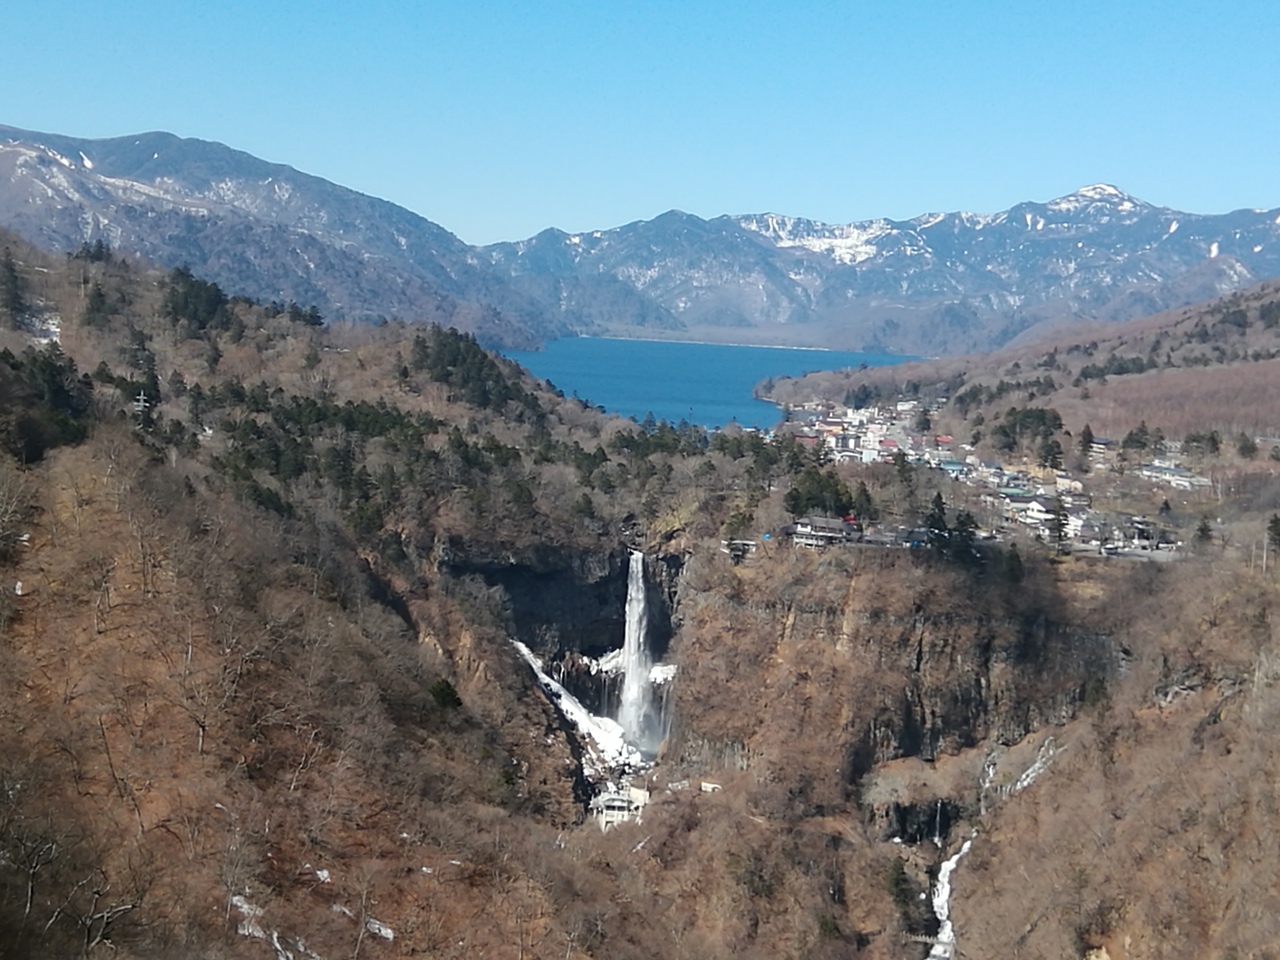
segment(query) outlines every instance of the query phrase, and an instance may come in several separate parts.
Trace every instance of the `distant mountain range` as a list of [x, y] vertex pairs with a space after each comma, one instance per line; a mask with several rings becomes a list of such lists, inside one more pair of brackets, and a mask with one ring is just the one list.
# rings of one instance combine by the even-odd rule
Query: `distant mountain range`
[[496, 345], [527, 346], [565, 335], [602, 334], [888, 350], [928, 355], [990, 349], [1078, 319], [1117, 321], [1194, 303], [1280, 274], [1280, 211], [1247, 210], [1203, 216], [1151, 205], [1101, 183], [1046, 203], [1025, 202], [997, 214], [954, 213], [836, 225], [772, 214], [702, 218], [674, 211], [613, 229], [574, 235], [551, 229], [523, 241], [474, 248], [429, 220], [389, 203], [215, 143], [154, 133], [103, 140], [87, 140], [0, 127], [0, 222], [45, 247], [70, 250], [97, 238], [169, 266], [184, 263], [233, 292], [315, 305], [332, 318], [367, 319], [393, 315], [454, 325]]

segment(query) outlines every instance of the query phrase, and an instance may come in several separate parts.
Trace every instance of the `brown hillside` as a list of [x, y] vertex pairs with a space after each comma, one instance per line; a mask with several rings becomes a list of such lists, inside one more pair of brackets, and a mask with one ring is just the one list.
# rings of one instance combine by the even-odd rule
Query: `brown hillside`
[[[915, 523], [935, 489], [955, 505], [962, 492], [927, 476], [909, 485], [889, 466], [826, 468], [791, 440], [630, 425], [555, 394], [455, 333], [407, 326], [317, 328], [286, 308], [223, 297], [200, 281], [115, 260], [54, 258], [12, 243], [26, 306], [0, 345], [0, 939], [6, 956], [176, 957], [875, 958], [924, 957], [938, 928], [927, 893], [943, 861], [978, 830], [952, 878], [958, 956], [1079, 956], [1104, 945], [1112, 958], [1262, 955], [1273, 936], [1272, 759], [1264, 735], [1274, 710], [1276, 572], [1253, 555], [1278, 488], [1264, 470], [1250, 472], [1247, 506], [1221, 483], [1211, 501], [1229, 518], [1209, 543], [1169, 564], [1057, 557], [1029, 542], [1016, 567], [1005, 543], [965, 556], [855, 544], [810, 554], [778, 536], [793, 492], [863, 483], [888, 520]], [[647, 779], [654, 792], [642, 818], [603, 833], [587, 819], [581, 740], [508, 643], [525, 640], [553, 670], [620, 646], [628, 548], [648, 554], [653, 634], [678, 669], [671, 734]], [[1204, 369], [1162, 367], [1091, 384], [1098, 395], [1147, 378], [1171, 382]], [[730, 530], [758, 548], [738, 566], [718, 546]], [[1245, 305], [1245, 340], [1269, 337], [1259, 300]], [[60, 349], [26, 349], [60, 319]]]
[[[1065, 329], [1036, 342], [981, 356], [949, 358], [867, 370], [817, 373], [798, 379], [778, 379], [769, 397], [782, 404], [798, 404], [813, 398], [842, 403], [862, 383], [885, 396], [919, 392], [928, 397], [954, 397], [976, 387], [1006, 388], [995, 400], [970, 403], [962, 410], [952, 406], [962, 421], [975, 411], [989, 412], [1030, 402], [1056, 407], [1073, 430], [1088, 422], [1098, 436], [1121, 436], [1144, 420], [1173, 439], [1195, 430], [1218, 430], [1225, 436], [1244, 431], [1264, 436], [1280, 435], [1280, 406], [1272, 388], [1275, 360], [1280, 357], [1280, 288], [1269, 282], [1208, 303], [1112, 325]], [[962, 436], [968, 433], [961, 424], [942, 422]]]

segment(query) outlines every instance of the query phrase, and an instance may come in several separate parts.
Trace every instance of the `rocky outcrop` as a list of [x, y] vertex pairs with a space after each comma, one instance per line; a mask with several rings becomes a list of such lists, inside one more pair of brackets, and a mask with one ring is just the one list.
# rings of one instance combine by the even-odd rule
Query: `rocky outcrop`
[[[668, 759], [691, 775], [708, 766], [748, 765], [762, 776], [812, 784], [818, 808], [857, 799], [859, 781], [877, 765], [906, 756], [930, 760], [984, 743], [1010, 744], [1043, 727], [1063, 723], [1075, 715], [1090, 680], [1114, 678], [1122, 668], [1122, 653], [1109, 637], [1071, 622], [1062, 599], [1041, 587], [1017, 592], [967, 585], [962, 575], [906, 555], [862, 551], [820, 561], [810, 558], [758, 562], [748, 571], [716, 571], [714, 589], [684, 589], [676, 614], [679, 629], [672, 647], [681, 672]], [[848, 565], [848, 577], [813, 569], [819, 563]], [[701, 561], [695, 579], [711, 575]], [[876, 570], [857, 569], [874, 561]]]
[[621, 645], [626, 587], [626, 551], [600, 552], [542, 544], [517, 552], [486, 550], [484, 545], [453, 540], [436, 548], [435, 569], [453, 578], [480, 577], [487, 586], [499, 589], [513, 635], [540, 654], [554, 656], [573, 650], [596, 658]]

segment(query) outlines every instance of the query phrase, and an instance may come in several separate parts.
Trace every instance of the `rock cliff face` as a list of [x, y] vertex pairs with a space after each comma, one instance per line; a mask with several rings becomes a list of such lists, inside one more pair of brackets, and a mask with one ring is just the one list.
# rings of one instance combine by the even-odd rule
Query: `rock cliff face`
[[754, 567], [714, 569], [714, 560], [693, 563], [676, 609], [682, 624], [672, 644], [681, 672], [667, 761], [691, 775], [715, 767], [756, 770], [757, 775], [797, 784], [796, 801], [817, 811], [857, 798], [861, 781], [875, 765], [908, 756], [929, 760], [984, 743], [1009, 744], [1042, 727], [1073, 717], [1091, 678], [1112, 679], [1123, 667], [1122, 652], [1108, 636], [1073, 625], [1065, 615], [1063, 598], [1035, 589], [966, 591], [959, 573], [930, 567], [906, 552], [870, 551], [821, 558], [795, 557]]
[[499, 592], [515, 637], [543, 656], [573, 651], [597, 657], [621, 646], [627, 575], [627, 555], [625, 551], [607, 552], [536, 544], [516, 552], [502, 553], [485, 549], [485, 545], [454, 540], [437, 552], [436, 567], [454, 578], [477, 577]]

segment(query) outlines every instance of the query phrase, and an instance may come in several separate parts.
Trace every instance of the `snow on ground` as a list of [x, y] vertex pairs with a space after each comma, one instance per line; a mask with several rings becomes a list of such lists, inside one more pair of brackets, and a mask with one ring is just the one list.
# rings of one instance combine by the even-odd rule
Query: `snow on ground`
[[1111, 185], [1103, 183], [1097, 183], [1079, 188], [1076, 192], [1077, 195], [1083, 196], [1092, 199], [1102, 199], [1112, 197], [1123, 197], [1124, 195], [1120, 190]]
[[1018, 793], [1025, 789], [1035, 782], [1044, 772], [1048, 768], [1058, 751], [1054, 738], [1051, 736], [1046, 738], [1039, 751], [1036, 759], [1032, 764], [1018, 779], [1012, 787], [1012, 793]]
[[293, 940], [293, 949], [288, 949], [282, 942], [278, 931], [272, 930], [268, 935], [258, 921], [264, 913], [263, 909], [240, 895], [236, 895], [231, 898], [231, 904], [243, 918], [238, 925], [237, 930], [240, 935], [269, 942], [278, 960], [320, 960], [317, 954], [307, 948], [304, 942], [299, 939]]
[[565, 716], [583, 736], [588, 755], [584, 760], [584, 771], [591, 780], [608, 779], [617, 768], [640, 768], [646, 764], [639, 751], [625, 743], [622, 727], [611, 718], [594, 716], [560, 684], [543, 671], [541, 661], [521, 641], [511, 640], [514, 646], [534, 671], [540, 684]]
[[51, 343], [56, 343], [60, 341], [60, 333], [62, 318], [57, 314], [47, 314], [37, 317], [28, 317], [28, 322], [33, 343], [39, 346], [46, 346]]
[[262, 908], [250, 902], [244, 896], [236, 895], [231, 898], [231, 904], [243, 918], [236, 929], [241, 935], [259, 939], [266, 939], [266, 934], [257, 920], [264, 914]]
[[994, 782], [998, 767], [998, 753], [992, 752], [985, 760], [979, 782], [980, 814], [985, 815], [987, 811], [986, 802], [987, 793]]
[[[625, 672], [625, 648], [618, 648], [597, 659], [582, 655], [581, 660], [593, 675], [602, 674], [611, 677]], [[675, 664], [659, 663], [652, 666], [649, 676], [649, 683], [656, 685], [666, 684], [676, 677], [677, 669]]]
[[[955, 854], [942, 863], [932, 895], [932, 907], [941, 927], [928, 956], [929, 960], [948, 960], [956, 955], [956, 933], [949, 915], [949, 902], [952, 889], [952, 877], [960, 861], [970, 849], [972, 842], [978, 831], [974, 829], [969, 837]], [[1048, 736], [1040, 746], [1036, 758], [1011, 787], [1001, 789], [1001, 795], [1020, 792], [1033, 784], [1048, 768], [1061, 749], [1052, 736]], [[993, 752], [985, 759], [979, 781], [981, 813], [987, 814], [986, 795], [996, 779], [999, 764], [999, 752]]]

